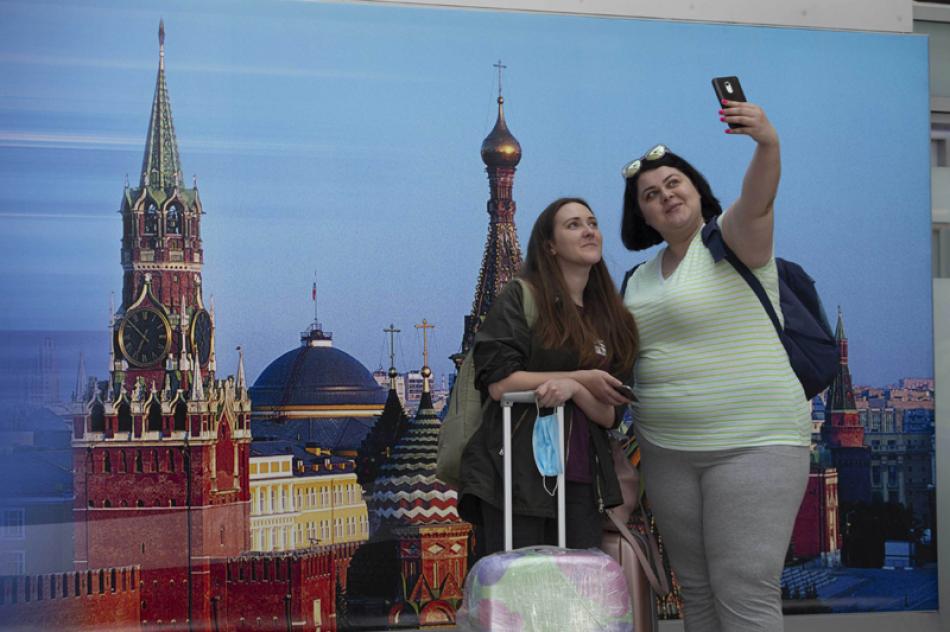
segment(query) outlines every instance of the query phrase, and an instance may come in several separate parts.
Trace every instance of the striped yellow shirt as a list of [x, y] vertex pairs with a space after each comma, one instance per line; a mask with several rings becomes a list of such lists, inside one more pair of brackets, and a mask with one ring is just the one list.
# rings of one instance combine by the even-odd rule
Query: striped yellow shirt
[[[638, 403], [633, 406], [637, 432], [651, 443], [665, 448], [698, 451], [768, 445], [810, 445], [810, 408], [772, 324], [757, 297], [727, 260], [715, 264], [698, 231], [683, 259], [670, 277], [662, 279], [660, 262], [663, 252], [639, 267], [628, 283], [624, 301], [637, 320], [641, 346], [635, 369]], [[765, 265], [752, 271], [762, 283], [780, 318], [777, 269], [773, 258]]]

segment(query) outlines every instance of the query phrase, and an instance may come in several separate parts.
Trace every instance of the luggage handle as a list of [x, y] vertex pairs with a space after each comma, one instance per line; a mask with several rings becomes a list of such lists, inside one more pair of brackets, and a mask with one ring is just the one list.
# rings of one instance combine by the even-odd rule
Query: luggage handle
[[[504, 537], [505, 551], [511, 551], [513, 547], [513, 507], [511, 445], [511, 409], [514, 403], [530, 404], [536, 402], [536, 395], [534, 391], [517, 391], [503, 394], [500, 400], [503, 412], [503, 445]], [[557, 504], [558, 546], [566, 549], [566, 527], [565, 452], [563, 444], [564, 430], [564, 405], [556, 407], [558, 437], [559, 473], [557, 477]]]

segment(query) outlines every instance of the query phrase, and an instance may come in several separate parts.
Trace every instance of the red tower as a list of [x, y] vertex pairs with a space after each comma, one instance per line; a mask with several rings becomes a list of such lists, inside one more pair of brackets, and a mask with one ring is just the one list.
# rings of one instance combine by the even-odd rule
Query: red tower
[[836, 329], [836, 339], [839, 349], [839, 369], [828, 391], [826, 409], [826, 421], [822, 428], [823, 437], [827, 446], [831, 448], [860, 448], [864, 446], [864, 429], [860, 423], [854, 396], [848, 360], [848, 340], [845, 335], [842, 314], [839, 307]]
[[838, 503], [838, 474], [834, 468], [822, 468], [813, 464], [804, 496], [794, 526], [792, 541], [794, 557], [801, 559], [821, 558], [823, 564], [827, 566], [836, 566], [840, 564], [841, 536]]
[[515, 169], [521, 158], [521, 147], [517, 140], [509, 131], [505, 120], [501, 90], [501, 70], [505, 67], [499, 62], [495, 65], [499, 70], [498, 114], [495, 126], [482, 143], [481, 155], [488, 174], [490, 193], [487, 209], [490, 218], [487, 238], [472, 310], [466, 317], [460, 354], [456, 356], [459, 362], [472, 345], [473, 339], [498, 292], [515, 276], [521, 265], [521, 253], [514, 221], [516, 206], [512, 193]]
[[76, 568], [80, 570], [135, 564], [142, 565], [141, 622], [174, 624], [211, 620], [211, 560], [236, 555], [249, 548], [249, 477], [250, 409], [242, 358], [236, 378], [217, 379], [214, 340], [214, 310], [205, 308], [201, 282], [203, 255], [200, 233], [202, 206], [196, 186], [184, 187], [164, 70], [164, 24], [159, 25], [159, 66], [139, 187], [125, 187], [121, 204], [123, 285], [122, 304], [113, 316], [108, 383], [81, 396], [82, 405], [74, 420], [74, 509]]
[[864, 446], [864, 429], [860, 422], [853, 391], [848, 359], [848, 341], [844, 329], [842, 312], [839, 307], [836, 329], [836, 339], [838, 343], [840, 360], [837, 373], [827, 393], [825, 419], [821, 433], [824, 446], [831, 453], [831, 464], [838, 471], [839, 485], [839, 499], [842, 504], [870, 501], [870, 449]]

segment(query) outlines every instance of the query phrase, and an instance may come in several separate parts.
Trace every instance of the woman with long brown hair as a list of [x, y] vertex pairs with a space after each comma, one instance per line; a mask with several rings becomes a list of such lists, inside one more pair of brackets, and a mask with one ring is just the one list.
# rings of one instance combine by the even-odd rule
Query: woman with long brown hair
[[[567, 547], [572, 548], [596, 547], [602, 539], [602, 510], [623, 502], [613, 464], [606, 430], [616, 425], [628, 400], [615, 389], [629, 378], [637, 349], [637, 331], [632, 317], [622, 304], [602, 258], [602, 237], [595, 217], [586, 202], [578, 198], [560, 198], [543, 210], [533, 227], [519, 283], [509, 283], [497, 297], [474, 340], [475, 383], [488, 405], [483, 423], [467, 445], [462, 456], [459, 515], [478, 526], [480, 555], [503, 550], [501, 409], [498, 401], [505, 392], [535, 390], [538, 405], [515, 405], [512, 412], [513, 541], [514, 547], [556, 543], [554, 477], [542, 475], [532, 446], [535, 422], [543, 408], [565, 405]], [[531, 324], [525, 315], [524, 292], [530, 292], [537, 313]]]

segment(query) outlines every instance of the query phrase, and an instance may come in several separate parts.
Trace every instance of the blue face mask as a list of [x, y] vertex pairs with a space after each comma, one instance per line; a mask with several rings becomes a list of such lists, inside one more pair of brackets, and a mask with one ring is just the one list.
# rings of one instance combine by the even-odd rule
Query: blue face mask
[[[558, 424], [556, 414], [541, 416], [539, 411], [533, 430], [533, 445], [534, 459], [539, 472], [544, 476], [556, 476], [562, 472], [560, 460], [560, 443], [558, 435]], [[552, 495], [556, 492], [556, 488], [548, 493]]]

